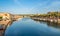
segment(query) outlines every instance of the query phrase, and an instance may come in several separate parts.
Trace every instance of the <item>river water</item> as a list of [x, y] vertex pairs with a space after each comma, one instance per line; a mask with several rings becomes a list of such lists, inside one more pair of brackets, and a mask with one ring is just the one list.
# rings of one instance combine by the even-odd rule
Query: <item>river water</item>
[[44, 22], [42, 21], [36, 21], [29, 18], [23, 18], [23, 19], [13, 22], [11, 26], [7, 28], [5, 32], [5, 36], [60, 36], [60, 30], [59, 26], [56, 25], [56, 24]]

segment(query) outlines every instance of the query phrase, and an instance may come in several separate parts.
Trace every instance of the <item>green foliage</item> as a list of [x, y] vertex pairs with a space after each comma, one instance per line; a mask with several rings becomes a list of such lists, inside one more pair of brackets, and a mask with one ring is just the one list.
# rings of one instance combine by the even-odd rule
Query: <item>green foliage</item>
[[36, 16], [41, 17], [60, 17], [60, 12], [49, 12], [46, 14], [34, 15], [36, 18]]
[[1, 15], [0, 18], [1, 19], [2, 19]]
[[50, 12], [46, 13], [53, 17], [57, 17], [58, 16], [58, 12]]

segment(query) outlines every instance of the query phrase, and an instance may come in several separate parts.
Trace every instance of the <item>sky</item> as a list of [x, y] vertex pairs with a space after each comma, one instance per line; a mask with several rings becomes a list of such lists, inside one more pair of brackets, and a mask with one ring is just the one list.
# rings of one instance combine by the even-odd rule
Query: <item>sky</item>
[[60, 11], [60, 0], [0, 0], [0, 12], [6, 12], [16, 14], [39, 14], [40, 12], [40, 14], [49, 12], [52, 11], [50, 12], [55, 11]]

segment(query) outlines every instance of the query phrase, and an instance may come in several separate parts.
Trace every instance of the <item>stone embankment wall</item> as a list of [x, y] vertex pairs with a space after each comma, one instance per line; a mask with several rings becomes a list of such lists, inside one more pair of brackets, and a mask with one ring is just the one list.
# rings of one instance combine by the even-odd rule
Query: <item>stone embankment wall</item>
[[19, 18], [23, 18], [23, 16], [16, 15], [12, 15], [12, 19], [13, 21], [17, 21]]
[[4, 36], [4, 33], [8, 25], [10, 25], [12, 22], [11, 14], [9, 13], [0, 13], [0, 36]]

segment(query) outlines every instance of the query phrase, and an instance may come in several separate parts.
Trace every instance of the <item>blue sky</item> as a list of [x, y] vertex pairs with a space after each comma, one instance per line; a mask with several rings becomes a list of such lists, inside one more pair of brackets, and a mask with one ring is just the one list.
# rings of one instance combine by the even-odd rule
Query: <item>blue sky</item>
[[60, 0], [0, 0], [0, 12], [7, 12], [17, 14], [33, 14], [42, 13], [46, 13], [52, 11], [60, 11]]

